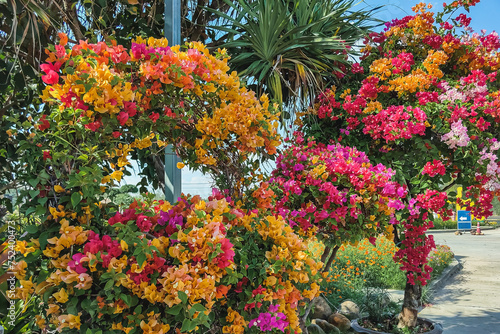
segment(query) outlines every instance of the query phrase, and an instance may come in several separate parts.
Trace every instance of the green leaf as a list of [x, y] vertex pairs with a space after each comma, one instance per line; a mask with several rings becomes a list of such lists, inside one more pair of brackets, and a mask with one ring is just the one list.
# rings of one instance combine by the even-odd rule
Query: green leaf
[[187, 302], [188, 297], [186, 293], [182, 291], [178, 291], [178, 297], [185, 305]]
[[166, 310], [166, 313], [169, 314], [174, 315], [178, 315], [183, 308], [183, 306], [182, 304], [178, 304]]
[[196, 213], [198, 218], [201, 219], [205, 218], [206, 214], [204, 211], [199, 210], [195, 210]]
[[181, 332], [189, 332], [193, 330], [197, 327], [197, 323], [193, 321], [188, 319], [184, 319], [183, 323], [182, 324]]
[[71, 196], [71, 201], [73, 208], [76, 208], [78, 204], [79, 204], [82, 199], [82, 197], [79, 192], [74, 192]]
[[82, 154], [76, 159], [79, 160], [80, 160], [84, 162], [87, 162], [89, 158], [87, 154]]
[[30, 207], [26, 210], [25, 215], [27, 216], [31, 213], [36, 211], [36, 208], [35, 208], [32, 206]]
[[107, 280], [106, 286], [105, 284], [104, 290], [110, 290], [113, 286], [114, 285], [114, 281], [113, 280], [109, 280], [108, 282]]
[[82, 301], [81, 305], [82, 309], [84, 309], [85, 310], [90, 308], [91, 306], [92, 301], [90, 299], [86, 299]]
[[144, 253], [140, 253], [140, 254], [136, 256], [136, 259], [139, 267], [143, 266], [142, 265], [146, 260], [146, 254]]
[[129, 295], [125, 294], [121, 294], [120, 297], [128, 306], [131, 306], [132, 302], [132, 297]]
[[198, 303], [198, 304], [193, 305], [191, 309], [190, 310], [190, 314], [192, 310], [194, 315], [194, 312], [202, 312], [206, 311], [206, 308], [202, 305]]
[[48, 232], [44, 232], [40, 234], [39, 239], [38, 239], [40, 244], [40, 248], [41, 250], [45, 250], [47, 243], [48, 243], [47, 240], [49, 236], [49, 234]]
[[45, 214], [47, 210], [44, 206], [40, 205], [38, 205], [35, 212], [35, 215], [41, 216]]
[[36, 234], [38, 231], [38, 226], [34, 225], [29, 225], [25, 227], [25, 229], [28, 233], [32, 234]]
[[31, 179], [27, 182], [34, 187], [37, 185], [38, 185], [39, 181], [38, 179]]
[[36, 189], [37, 190], [30, 190], [29, 193], [32, 199], [33, 198], [34, 198], [40, 194], [40, 190]]

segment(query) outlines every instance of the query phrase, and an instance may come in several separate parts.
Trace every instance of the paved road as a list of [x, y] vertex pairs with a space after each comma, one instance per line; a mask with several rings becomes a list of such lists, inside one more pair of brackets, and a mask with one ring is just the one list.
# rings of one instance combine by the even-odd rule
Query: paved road
[[431, 306], [424, 309], [419, 315], [439, 322], [443, 325], [446, 334], [500, 334], [500, 229], [483, 231], [486, 235], [476, 236], [466, 233], [462, 235], [456, 235], [452, 233], [433, 233], [436, 243], [449, 245], [457, 258], [463, 265], [463, 269], [449, 280], [447, 284], [436, 292]]

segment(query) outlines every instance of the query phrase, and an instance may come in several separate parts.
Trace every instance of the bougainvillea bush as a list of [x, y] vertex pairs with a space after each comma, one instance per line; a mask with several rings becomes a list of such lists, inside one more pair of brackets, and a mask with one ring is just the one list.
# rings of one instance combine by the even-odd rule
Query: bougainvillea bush
[[[259, 188], [247, 202], [236, 196], [236, 204], [230, 196], [239, 195], [258, 173], [256, 159], [263, 159], [258, 153], [273, 154], [280, 139], [276, 132], [277, 117], [265, 96], [258, 98], [240, 84], [236, 73], [228, 74], [227, 59], [222, 50], [213, 56], [200, 44], [190, 43], [183, 47], [168, 47], [165, 40], [137, 39], [129, 50], [114, 44], [81, 42], [68, 49], [66, 36], [61, 35], [61, 43], [47, 51], [49, 62], [43, 65], [43, 79], [47, 86], [43, 94], [44, 113], [24, 130], [27, 139], [20, 148], [29, 152], [23, 162], [26, 191], [21, 192], [23, 213], [36, 216], [40, 223], [28, 226], [25, 235], [18, 237], [16, 249], [22, 256], [12, 269], [16, 277], [16, 297], [25, 303], [37, 300], [32, 328], [64, 332], [149, 333], [222, 331], [228, 333], [299, 330], [300, 300], [310, 300], [319, 294], [318, 273], [322, 264], [312, 259], [305, 242], [278, 216], [265, 205], [264, 189]], [[169, 143], [173, 144], [176, 151], [188, 166], [210, 172], [225, 190], [204, 201], [197, 196], [180, 198], [177, 203], [156, 202], [148, 197], [121, 211], [105, 196], [108, 189], [117, 185], [130, 167], [129, 157], [137, 152], [158, 150]]]
[[445, 219], [451, 215], [446, 203], [457, 194], [447, 195], [446, 190], [456, 184], [462, 185], [476, 205], [467, 207], [478, 217], [491, 215], [491, 201], [500, 189], [498, 150], [500, 146], [498, 133], [500, 97], [498, 77], [500, 39], [496, 33], [473, 32], [469, 25], [471, 19], [464, 14], [455, 14], [457, 10], [475, 5], [479, 1], [455, 1], [436, 14], [429, 11], [431, 7], [422, 3], [412, 8], [416, 14], [388, 22], [382, 33], [373, 33], [366, 39], [361, 62], [352, 64], [350, 71], [341, 79], [341, 83], [320, 95], [314, 108], [303, 119], [302, 131], [319, 141], [354, 146], [365, 153], [373, 164], [381, 163], [395, 171], [395, 179], [408, 190], [403, 209], [397, 214], [394, 223], [396, 241], [400, 247], [395, 257], [407, 274], [408, 281], [403, 309], [401, 325], [415, 326], [419, 289], [430, 277], [427, 257], [434, 245], [433, 238], [424, 234], [432, 226], [435, 212]]
[[[162, 201], [158, 202], [149, 199], [134, 203], [122, 213], [117, 213], [108, 220], [109, 228], [99, 234], [90, 229], [86, 231], [80, 226], [70, 226], [71, 214], [62, 211], [54, 220], [60, 227], [58, 235], [48, 240], [42, 252], [50, 262], [42, 280], [26, 279], [26, 275], [34, 270], [24, 262], [19, 262], [19, 269], [16, 274], [22, 285], [17, 292], [19, 298], [26, 299], [35, 292], [41, 296], [45, 306], [36, 318], [36, 325], [41, 328], [56, 328], [85, 333], [89, 330], [104, 329], [128, 333], [166, 333], [177, 328], [183, 332], [203, 332], [209, 329], [230, 333], [240, 333], [255, 327], [255, 332], [298, 328], [298, 302], [304, 298], [312, 299], [319, 293], [318, 272], [322, 264], [311, 259], [305, 244], [284, 221], [256, 210], [245, 212], [217, 191], [206, 202], [197, 197], [184, 197], [174, 206]], [[29, 259], [39, 252], [37, 244], [22, 251]]]

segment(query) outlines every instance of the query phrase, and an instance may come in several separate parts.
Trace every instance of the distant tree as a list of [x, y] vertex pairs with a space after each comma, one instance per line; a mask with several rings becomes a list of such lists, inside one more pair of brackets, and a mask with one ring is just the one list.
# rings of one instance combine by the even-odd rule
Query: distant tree
[[109, 199], [115, 204], [120, 207], [128, 207], [134, 200], [132, 194], [140, 192], [137, 187], [138, 186], [126, 184], [118, 188], [114, 188], [110, 189], [107, 193]]

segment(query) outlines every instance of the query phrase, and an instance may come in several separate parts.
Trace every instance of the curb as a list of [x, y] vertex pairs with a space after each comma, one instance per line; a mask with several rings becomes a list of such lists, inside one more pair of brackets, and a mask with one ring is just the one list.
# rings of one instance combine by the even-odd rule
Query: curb
[[[434, 230], [430, 229], [432, 230], [428, 230], [424, 233], [428, 234], [441, 233], [454, 233], [458, 230], [456, 229], [446, 229]], [[498, 228], [497, 226], [480, 226], [481, 230], [494, 230]], [[464, 232], [470, 232], [470, 230], [466, 229], [468, 230], [461, 230]], [[475, 226], [472, 226], [472, 229], [475, 229]]]
[[[457, 259], [453, 258], [452, 262], [450, 264], [443, 272], [440, 277], [430, 282], [428, 286], [431, 291], [434, 292], [440, 289], [445, 285], [447, 281], [460, 271], [464, 267]], [[386, 289], [392, 301], [396, 302], [400, 302], [404, 297], [404, 290], [398, 290]], [[419, 311], [426, 307], [421, 307]]]
[[429, 288], [433, 291], [435, 291], [442, 288], [446, 283], [446, 281], [456, 274], [463, 268], [463, 265], [455, 258], [454, 257], [452, 261], [450, 264], [443, 272], [439, 278], [433, 281], [429, 284]]

